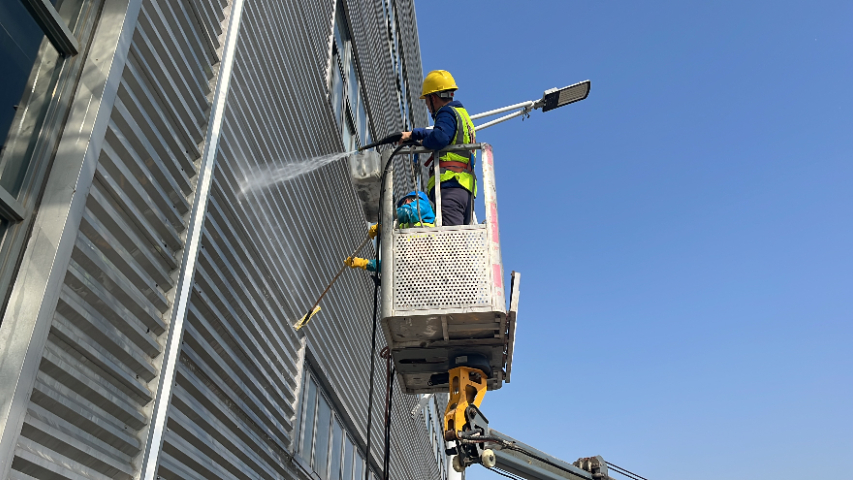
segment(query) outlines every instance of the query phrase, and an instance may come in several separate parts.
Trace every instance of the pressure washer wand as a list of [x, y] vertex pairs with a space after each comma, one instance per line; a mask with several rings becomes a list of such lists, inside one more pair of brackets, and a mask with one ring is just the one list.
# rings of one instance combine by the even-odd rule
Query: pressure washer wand
[[[319, 305], [324, 297], [346, 269], [348, 265], [344, 264], [339, 270], [332, 280], [318, 298], [309, 311], [294, 324], [294, 326], [297, 331], [301, 329], [314, 315], [320, 311]], [[370, 239], [369, 235], [356, 249], [350, 257], [355, 257], [359, 252], [367, 243]]]
[[[309, 311], [294, 324], [295, 329], [299, 330], [308, 323], [311, 318], [320, 311], [319, 304], [334, 284], [346, 269], [348, 265], [344, 264], [316, 301]], [[360, 147], [357, 151], [363, 151], [367, 149], [382, 145], [391, 144], [399, 142], [403, 135], [402, 131], [386, 136], [386, 137], [376, 142]], [[367, 243], [370, 239], [369, 235], [357, 248], [350, 257], [355, 257], [358, 253]], [[415, 142], [407, 142], [407, 145], [411, 144], [415, 144]], [[396, 153], [402, 146], [395, 150]], [[388, 166], [390, 163], [386, 167], [386, 172]]]
[[358, 148], [358, 151], [362, 151], [382, 145], [397, 143], [402, 137], [403, 133], [401, 132], [397, 132], [386, 137], [380, 140], [364, 146]]

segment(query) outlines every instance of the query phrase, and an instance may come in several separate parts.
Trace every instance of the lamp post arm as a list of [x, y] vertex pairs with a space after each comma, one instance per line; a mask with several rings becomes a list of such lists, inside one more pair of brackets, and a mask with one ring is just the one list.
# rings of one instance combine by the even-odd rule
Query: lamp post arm
[[529, 107], [534, 107], [537, 101], [528, 101], [513, 105], [492, 110], [484, 112], [475, 115], [469, 116], [473, 120], [483, 118], [513, 110], [518, 109]]

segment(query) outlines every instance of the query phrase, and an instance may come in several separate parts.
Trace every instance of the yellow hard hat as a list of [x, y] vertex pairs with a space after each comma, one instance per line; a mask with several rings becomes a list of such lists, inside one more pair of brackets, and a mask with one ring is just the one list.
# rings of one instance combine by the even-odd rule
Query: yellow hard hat
[[428, 73], [423, 83], [422, 94], [420, 99], [424, 99], [427, 95], [443, 91], [452, 90], [457, 90], [458, 88], [452, 76], [448, 71], [442, 70], [435, 70]]

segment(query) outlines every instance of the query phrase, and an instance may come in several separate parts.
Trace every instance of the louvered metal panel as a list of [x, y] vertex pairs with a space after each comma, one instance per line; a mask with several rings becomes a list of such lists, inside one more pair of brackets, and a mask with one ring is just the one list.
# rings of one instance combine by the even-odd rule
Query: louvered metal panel
[[[217, 163], [213, 195], [205, 227], [204, 247], [199, 263], [191, 313], [185, 339], [184, 356], [220, 393], [198, 386], [204, 397], [224, 395], [244, 412], [231, 426], [216, 429], [233, 445], [241, 445], [240, 431], [250, 424], [269, 428], [269, 440], [252, 439], [250, 452], [274, 440], [275, 448], [292, 450], [297, 424], [297, 365], [291, 361], [299, 356], [300, 340], [289, 325], [302, 315], [348, 254], [362, 241], [366, 226], [344, 162], [336, 162], [282, 184], [243, 195], [239, 187], [259, 169], [272, 168], [340, 150], [340, 138], [327, 95], [326, 72], [328, 39], [332, 32], [332, 1], [314, 6], [269, 1], [246, 4]], [[347, 272], [323, 302], [323, 311], [306, 328], [307, 343], [343, 409], [364, 441], [373, 288], [363, 272]], [[393, 477], [405, 478], [436, 478], [437, 470], [426, 435], [410, 435], [417, 427], [407, 415], [415, 399], [397, 394], [395, 411], [401, 422], [394, 429]], [[270, 476], [281, 474], [267, 458], [217, 458], [209, 452], [202, 457], [225, 469], [265, 469]], [[181, 445], [206, 444], [214, 428], [210, 425], [196, 429], [185, 427], [179, 437], [167, 436], [164, 449], [182, 450]], [[381, 447], [381, 394], [384, 378], [377, 374], [373, 430], [374, 462], [379, 462]], [[373, 7], [348, 5], [353, 30], [364, 13], [375, 15]], [[189, 403], [200, 398], [178, 389], [174, 401]], [[170, 415], [170, 423], [196, 424], [177, 412]], [[378, 119], [400, 113], [396, 108], [371, 114]], [[169, 464], [190, 467], [172, 453]], [[313, 38], [323, 43], [307, 50], [304, 42]], [[363, 73], [369, 63], [359, 58]], [[359, 45], [359, 33], [353, 32], [355, 45]], [[319, 60], [309, 52], [323, 52]], [[265, 366], [281, 362], [275, 369]], [[178, 386], [187, 381], [179, 377]]]
[[189, 4], [176, 0], [145, 0], [141, 7], [133, 39], [106, 129], [98, 162], [26, 415], [12, 466], [12, 478], [134, 478], [142, 445], [140, 439], [149, 422], [149, 408], [157, 378], [163, 335], [166, 331], [165, 316], [171, 305], [170, 292], [173, 288], [193, 186], [198, 146], [208, 116], [210, 84], [216, 45], [205, 32], [222, 31], [209, 17], [199, 17]]
[[[299, 425], [301, 374], [307, 348], [362, 449], [365, 443], [373, 283], [363, 271], [348, 271], [324, 301], [323, 310], [300, 335], [292, 327], [365, 234], [366, 224], [343, 160], [267, 189], [245, 193], [240, 186], [259, 169], [271, 169], [342, 149], [326, 82], [335, 2], [257, 0], [245, 4], [211, 189], [162, 446], [155, 454], [162, 478], [294, 478], [304, 474], [292, 460]], [[224, 0], [143, 0], [132, 33], [132, 40], [104, 130], [102, 143], [43, 352], [15, 450], [10, 478], [136, 478], [151, 418], [187, 232], [204, 142], [230, 5]], [[394, 73], [381, 0], [346, 3], [368, 111], [377, 136], [402, 128]], [[440, 477], [425, 427], [408, 415], [417, 400], [396, 389], [391, 467], [392, 478], [432, 479]], [[376, 358], [372, 464], [381, 465], [383, 364]], [[398, 26], [409, 42], [417, 39], [414, 23]], [[420, 73], [419, 56], [405, 59]], [[416, 122], [427, 122], [416, 106]], [[416, 53], [409, 45], [402, 56]]]

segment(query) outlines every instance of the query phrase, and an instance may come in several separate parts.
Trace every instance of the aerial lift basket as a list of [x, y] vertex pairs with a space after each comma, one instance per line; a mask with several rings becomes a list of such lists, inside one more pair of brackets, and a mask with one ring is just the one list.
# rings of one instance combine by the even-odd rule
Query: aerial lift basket
[[[440, 215], [440, 188], [436, 200], [436, 228], [397, 229], [387, 220], [382, 228], [382, 328], [393, 358], [400, 383], [407, 394], [447, 392], [447, 372], [452, 368], [464, 363], [467, 357], [485, 358], [489, 362], [488, 390], [498, 389], [510, 378], [518, 301], [519, 274], [513, 272], [510, 284], [510, 308], [506, 307], [506, 291], [502, 264], [492, 149], [487, 143], [453, 146], [451, 150], [481, 150], [483, 171], [480, 194], [485, 202], [485, 222], [478, 224], [442, 227]], [[393, 179], [388, 175], [383, 202], [383, 219], [394, 219]]]

